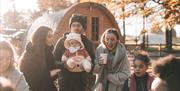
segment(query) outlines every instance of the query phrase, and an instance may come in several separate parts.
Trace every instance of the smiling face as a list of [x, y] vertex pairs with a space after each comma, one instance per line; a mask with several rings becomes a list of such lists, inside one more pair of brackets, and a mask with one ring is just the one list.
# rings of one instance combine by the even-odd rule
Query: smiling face
[[2, 73], [6, 71], [10, 66], [11, 62], [13, 58], [12, 52], [5, 49], [0, 49], [0, 73]]
[[134, 63], [134, 71], [135, 75], [139, 77], [144, 75], [145, 74], [147, 69], [148, 69], [148, 67], [143, 61], [139, 60], [135, 60]]
[[118, 41], [117, 37], [112, 33], [107, 33], [106, 35], [105, 33], [104, 41], [106, 46], [109, 50], [113, 50], [116, 46]]

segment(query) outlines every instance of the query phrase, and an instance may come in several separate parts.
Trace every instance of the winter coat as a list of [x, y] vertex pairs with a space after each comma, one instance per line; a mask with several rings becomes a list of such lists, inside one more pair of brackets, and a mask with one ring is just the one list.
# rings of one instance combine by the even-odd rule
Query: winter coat
[[38, 48], [37, 46], [33, 46], [31, 45], [33, 44], [29, 43], [26, 48], [26, 49], [22, 55], [20, 59], [20, 70], [23, 72], [26, 79], [30, 87], [30, 90], [35, 91], [57, 91], [57, 90], [50, 75], [50, 72], [53, 68], [53, 61], [52, 48], [46, 46], [45, 48]]
[[134, 74], [132, 74], [130, 78], [126, 80], [126, 81], [122, 90], [123, 91], [151, 91], [151, 87], [152, 81], [155, 79], [147, 73], [143, 76], [139, 77], [138, 77]]
[[9, 70], [8, 71], [1, 74], [0, 75], [1, 76], [6, 78], [11, 81], [15, 88], [15, 91], [29, 91], [29, 87], [24, 77], [24, 75], [17, 69], [13, 68]]
[[[57, 42], [54, 49], [54, 56], [56, 64], [60, 64], [62, 58], [61, 58], [65, 51], [66, 50], [64, 46], [64, 42], [66, 38], [66, 35], [69, 33], [65, 33], [63, 36], [63, 37], [60, 38]], [[82, 35], [81, 34], [81, 38], [85, 48], [88, 52], [92, 60], [93, 65], [94, 64], [94, 60], [93, 60], [95, 57], [93, 45], [92, 43], [86, 36]]]
[[[66, 38], [66, 35], [69, 33], [66, 33], [65, 35], [58, 40], [56, 45], [55, 46], [54, 53], [54, 57], [56, 62], [57, 68], [60, 68], [61, 70], [60, 76], [58, 78], [60, 79], [58, 79], [60, 90], [61, 91], [61, 89], [67, 89], [62, 91], [76, 91], [76, 90], [72, 90], [71, 87], [74, 88], [75, 88], [79, 91], [83, 90], [85, 88], [86, 90], [84, 91], [90, 91], [90, 89], [94, 84], [95, 80], [95, 76], [92, 75], [90, 71], [90, 73], [82, 72], [74, 73], [67, 70], [64, 64], [63, 62], [62, 64], [61, 58], [62, 60], [62, 55], [63, 55], [65, 51], [64, 42]], [[81, 35], [81, 38], [85, 48], [88, 52], [92, 60], [92, 64], [94, 64], [94, 60], [93, 59], [95, 58], [93, 46], [92, 42], [85, 36], [83, 35]]]
[[[95, 66], [93, 71], [97, 76], [97, 78], [96, 83], [94, 87], [96, 90], [97, 91], [121, 91], [122, 88], [125, 81], [130, 75], [130, 64], [127, 58], [126, 53], [125, 47], [120, 43], [118, 43], [115, 50], [115, 53], [113, 54], [107, 50], [103, 44], [101, 44], [97, 47], [96, 51]], [[101, 53], [108, 53], [107, 60], [107, 65], [100, 65], [98, 61], [98, 58]]]

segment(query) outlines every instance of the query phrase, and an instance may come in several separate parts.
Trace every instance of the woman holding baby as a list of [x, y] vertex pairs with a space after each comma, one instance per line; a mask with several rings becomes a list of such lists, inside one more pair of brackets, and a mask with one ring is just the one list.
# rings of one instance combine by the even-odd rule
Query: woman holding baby
[[101, 37], [101, 44], [97, 47], [95, 55], [96, 57], [95, 62], [95, 66], [93, 72], [94, 73], [95, 73], [97, 77], [95, 86], [94, 87], [95, 91], [121, 91], [122, 88], [125, 80], [130, 76], [130, 64], [127, 58], [126, 51], [126, 50], [123, 44], [119, 41], [120, 39], [120, 38], [119, 34], [117, 30], [113, 28], [108, 28], [103, 34]]

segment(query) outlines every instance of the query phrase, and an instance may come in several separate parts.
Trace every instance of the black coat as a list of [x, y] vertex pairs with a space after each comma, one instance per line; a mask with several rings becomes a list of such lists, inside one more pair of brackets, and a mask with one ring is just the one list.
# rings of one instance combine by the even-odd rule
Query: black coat
[[44, 48], [42, 47], [32, 46], [31, 42], [30, 44], [29, 42], [26, 48], [26, 49], [22, 55], [20, 59], [20, 69], [24, 74], [25, 78], [29, 85], [31, 90], [34, 91], [57, 91], [55, 85], [54, 87], [53, 80], [51, 78], [50, 74], [50, 70], [54, 69], [53, 57], [52, 53], [52, 49], [49, 47], [45, 46]]

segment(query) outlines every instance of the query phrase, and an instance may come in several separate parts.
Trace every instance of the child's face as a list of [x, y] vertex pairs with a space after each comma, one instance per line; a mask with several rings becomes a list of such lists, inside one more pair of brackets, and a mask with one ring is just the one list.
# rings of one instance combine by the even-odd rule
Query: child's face
[[7, 70], [10, 65], [10, 63], [12, 60], [12, 53], [9, 51], [4, 49], [0, 49], [0, 73], [1, 73]]
[[69, 46], [72, 47], [81, 47], [81, 44], [77, 41], [73, 39], [71, 40], [69, 40]]
[[147, 69], [148, 69], [148, 67], [144, 62], [139, 60], [135, 60], [134, 63], [134, 71], [135, 75], [139, 77], [144, 75], [145, 74]]

